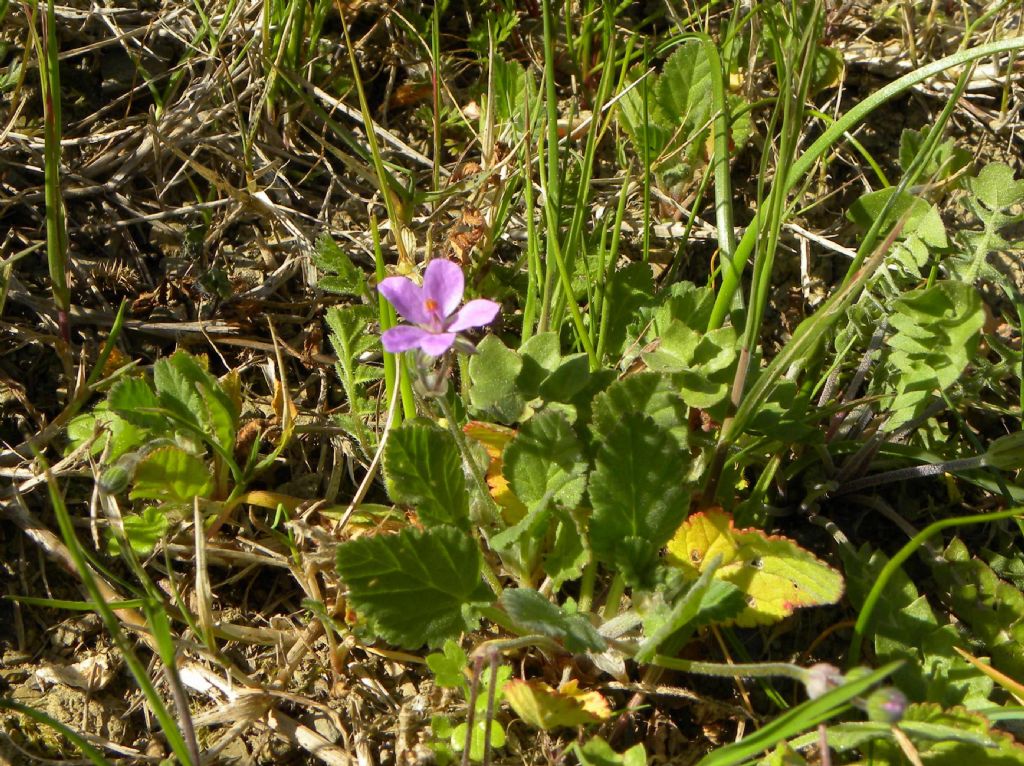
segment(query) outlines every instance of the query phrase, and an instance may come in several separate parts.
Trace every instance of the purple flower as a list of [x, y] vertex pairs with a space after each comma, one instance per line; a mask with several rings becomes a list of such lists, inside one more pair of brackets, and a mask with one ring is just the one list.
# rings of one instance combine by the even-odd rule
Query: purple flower
[[378, 290], [410, 324], [393, 327], [382, 334], [382, 342], [386, 351], [395, 353], [416, 348], [431, 356], [439, 356], [451, 348], [456, 341], [457, 333], [469, 328], [487, 325], [495, 318], [500, 308], [498, 303], [484, 299], [471, 300], [456, 312], [464, 291], [464, 278], [461, 268], [452, 261], [435, 259], [426, 266], [422, 288], [406, 277], [389, 277], [380, 282]]

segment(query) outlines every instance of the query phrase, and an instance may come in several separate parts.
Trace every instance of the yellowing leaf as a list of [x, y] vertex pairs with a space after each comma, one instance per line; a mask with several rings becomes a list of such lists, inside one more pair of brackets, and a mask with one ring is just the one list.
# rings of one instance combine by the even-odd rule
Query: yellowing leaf
[[481, 443], [485, 448], [490, 459], [500, 461], [503, 450], [516, 433], [515, 429], [482, 421], [470, 421], [463, 428], [464, 433], [471, 438]]
[[787, 538], [768, 535], [757, 529], [738, 530], [733, 525], [731, 516], [719, 508], [692, 515], [682, 524], [668, 544], [669, 562], [678, 567], [693, 579], [698, 577], [708, 562], [720, 554], [723, 562], [714, 575], [740, 588], [747, 598], [748, 607], [733, 620], [742, 628], [772, 623], [790, 615], [796, 608], [836, 603], [843, 594], [843, 578], [838, 572]]
[[492, 496], [496, 503], [508, 512], [503, 515], [507, 524], [513, 524], [526, 516], [527, 508], [512, 491], [507, 480], [503, 474], [503, 462], [502, 455], [505, 447], [516, 434], [516, 429], [481, 421], [470, 421], [463, 428], [464, 433], [484, 446], [490, 460], [486, 474], [486, 480]]
[[571, 727], [593, 723], [599, 723], [611, 717], [611, 710], [606, 699], [596, 691], [580, 691], [575, 680], [566, 681], [557, 691], [540, 680], [527, 681], [513, 680], [502, 686], [505, 697], [520, 718], [534, 727], [546, 730], [562, 727]]

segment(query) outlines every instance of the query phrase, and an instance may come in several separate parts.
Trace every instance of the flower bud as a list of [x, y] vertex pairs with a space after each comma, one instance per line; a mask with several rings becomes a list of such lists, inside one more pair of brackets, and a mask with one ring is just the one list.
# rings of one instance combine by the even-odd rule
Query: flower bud
[[905, 713], [908, 703], [907, 697], [898, 689], [894, 687], [882, 687], [875, 690], [866, 698], [864, 708], [870, 721], [891, 724], [899, 722]]
[[843, 683], [843, 677], [839, 668], [827, 663], [818, 663], [807, 669], [804, 683], [810, 699], [816, 699]]

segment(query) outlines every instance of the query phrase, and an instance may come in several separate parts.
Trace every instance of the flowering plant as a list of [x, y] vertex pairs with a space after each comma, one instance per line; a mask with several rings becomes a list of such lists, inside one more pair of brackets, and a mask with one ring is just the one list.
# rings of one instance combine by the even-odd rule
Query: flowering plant
[[[449, 350], [456, 342], [458, 333], [469, 328], [485, 326], [494, 320], [501, 304], [485, 299], [473, 299], [457, 310], [464, 294], [464, 278], [461, 268], [450, 260], [436, 259], [428, 264], [424, 273], [422, 288], [406, 277], [389, 277], [380, 282], [378, 290], [410, 324], [393, 327], [382, 334], [382, 342], [386, 351], [395, 353], [416, 348], [431, 356], [439, 356]], [[472, 345], [460, 340], [461, 344], [472, 350]]]

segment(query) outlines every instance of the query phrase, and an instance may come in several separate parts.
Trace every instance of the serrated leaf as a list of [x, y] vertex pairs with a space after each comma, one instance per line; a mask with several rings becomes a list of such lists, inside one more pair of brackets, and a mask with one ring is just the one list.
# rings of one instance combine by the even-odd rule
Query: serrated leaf
[[682, 485], [681, 479], [686, 473], [687, 454], [669, 431], [641, 413], [627, 413], [608, 434], [596, 456], [590, 482], [590, 496], [593, 513], [590, 524], [590, 543], [596, 557], [628, 574], [632, 583], [647, 579], [662, 547], [688, 512], [689, 492]]
[[686, 123], [699, 125], [705, 123], [710, 115], [712, 107], [711, 90], [711, 73], [706, 57], [697, 41], [692, 40], [681, 44], [665, 63], [656, 88], [656, 97], [663, 112], [668, 115], [676, 115]]
[[670, 562], [695, 579], [716, 557], [721, 556], [722, 563], [715, 576], [733, 584], [746, 595], [747, 606], [734, 622], [743, 627], [773, 623], [789, 615], [797, 608], [837, 603], [843, 592], [843, 579], [839, 573], [787, 538], [770, 536], [757, 529], [738, 530], [733, 525], [731, 516], [720, 510], [709, 510], [693, 515], [682, 524], [668, 545]]
[[[947, 139], [933, 149], [922, 170], [922, 177], [942, 181], [956, 176], [960, 171], [969, 166], [973, 158], [970, 152], [957, 147], [954, 139]], [[926, 137], [923, 132], [906, 128], [901, 134], [900, 141], [899, 160], [901, 168], [905, 171], [909, 169], [925, 144]]]
[[[963, 766], [967, 764], [984, 764], [988, 766], [1021, 766], [1024, 762], [1024, 746], [1016, 742], [1010, 734], [996, 730], [983, 715], [960, 708], [945, 710], [933, 703], [909, 705], [899, 727], [913, 742], [923, 764], [927, 766]], [[898, 765], [904, 762], [902, 749], [896, 742], [887, 738], [874, 742], [872, 749], [872, 763]]]
[[985, 453], [985, 464], [1006, 471], [1012, 471], [1024, 468], [1024, 431], [1020, 431], [995, 439], [988, 447]]
[[348, 603], [369, 623], [373, 631], [394, 645], [412, 649], [424, 645], [435, 646], [475, 627], [478, 619], [471, 614], [471, 607], [491, 603], [494, 595], [481, 578], [481, 555], [476, 539], [456, 527], [442, 526], [424, 530], [406, 528], [396, 535], [363, 537], [340, 544], [337, 553], [338, 570], [348, 589]]
[[983, 167], [976, 177], [968, 179], [966, 183], [967, 188], [987, 207], [991, 210], [1002, 210], [1024, 201], [1024, 180], [1016, 179], [1013, 169], [1009, 166], [1002, 163], [991, 163]]
[[524, 423], [516, 436], [507, 446], [504, 453], [504, 472], [516, 496], [531, 510], [543, 508], [552, 502], [571, 509], [580, 503], [586, 483], [586, 462], [578, 439], [566, 419], [560, 413], [547, 411], [534, 416]]
[[606, 699], [596, 691], [581, 692], [575, 679], [562, 684], [557, 691], [542, 681], [536, 680], [527, 681], [513, 680], [504, 685], [503, 690], [510, 705], [519, 717], [528, 724], [545, 731], [557, 728], [570, 727], [601, 722], [611, 717], [611, 710]]
[[495, 97], [495, 121], [497, 125], [514, 127], [514, 133], [521, 136], [527, 131], [526, 120], [528, 114], [534, 122], [540, 113], [537, 81], [532, 72], [515, 61], [508, 62], [500, 53], [494, 52], [492, 59], [492, 73]]
[[958, 538], [954, 538], [945, 549], [939, 562], [932, 565], [932, 572], [943, 599], [963, 624], [970, 627], [971, 634], [979, 640], [991, 656], [993, 665], [1013, 677], [1024, 679], [1024, 646], [1021, 642], [1024, 637], [1024, 594], [1012, 584], [1000, 579], [988, 565], [971, 555], [964, 543]]
[[312, 259], [319, 270], [326, 273], [318, 281], [318, 286], [325, 291], [346, 295], [358, 296], [367, 294], [365, 278], [361, 270], [356, 267], [348, 256], [328, 233], [324, 233], [317, 240]]
[[191, 504], [195, 497], [206, 497], [212, 489], [212, 479], [207, 463], [177, 446], [168, 446], [155, 449], [148, 453], [136, 467], [132, 490], [129, 494], [130, 499], [158, 499], [178, 503]]
[[735, 361], [737, 353], [737, 341], [735, 331], [731, 326], [717, 329], [707, 333], [693, 329], [681, 320], [673, 320], [665, 331], [656, 350], [642, 354], [644, 361], [651, 370], [672, 373], [682, 399], [688, 406], [707, 409], [724, 400], [728, 393], [732, 378], [730, 370]]
[[531, 633], [539, 633], [563, 642], [566, 648], [573, 653], [592, 652], [603, 652], [607, 647], [607, 643], [583, 615], [566, 613], [558, 606], [552, 603], [538, 592], [528, 588], [505, 589], [502, 595], [501, 602], [509, 616], [520, 628]]
[[637, 261], [630, 263], [614, 272], [606, 287], [607, 293], [603, 305], [608, 318], [602, 317], [605, 352], [615, 359], [620, 356], [626, 339], [628, 325], [635, 319], [640, 308], [648, 306], [653, 302], [654, 286], [652, 270], [649, 264]]
[[157, 435], [163, 435], [171, 429], [167, 417], [157, 411], [162, 407], [151, 385], [143, 378], [124, 378], [111, 388], [107, 401], [109, 409], [121, 418], [135, 426]]
[[[336, 369], [349, 402], [350, 411], [356, 415], [361, 415], [366, 407], [361, 386], [371, 378], [367, 378], [367, 365], [359, 359], [364, 355], [379, 350], [379, 335], [368, 331], [371, 323], [375, 321], [374, 313], [367, 305], [330, 307], [325, 314], [325, 320], [329, 330], [329, 338], [338, 358]], [[373, 378], [378, 376], [374, 373]]]
[[240, 411], [216, 379], [197, 358], [180, 349], [169, 357], [157, 361], [154, 367], [154, 383], [161, 406], [193, 426], [226, 450], [233, 449]]
[[604, 440], [627, 413], [642, 413], [651, 418], [658, 426], [669, 430], [681, 445], [685, 444], [688, 431], [688, 408], [677, 392], [669, 377], [656, 372], [641, 372], [614, 382], [594, 400], [592, 424], [592, 430]]
[[197, 380], [195, 372], [198, 365], [189, 365], [187, 352], [177, 351], [171, 357], [159, 359], [154, 365], [153, 372], [155, 389], [161, 405], [181, 419], [201, 429], [204, 421], [205, 409], [201, 394], [196, 384]]
[[889, 362], [900, 373], [896, 383], [896, 395], [892, 404], [893, 415], [885, 425], [886, 430], [893, 430], [919, 414], [931, 399], [933, 392], [945, 390], [956, 382], [973, 357], [985, 319], [984, 309], [978, 293], [971, 285], [952, 281], [941, 281], [929, 288], [907, 293], [896, 302], [896, 309], [889, 321], [896, 332], [887, 340], [890, 348]]
[[469, 504], [461, 455], [452, 435], [432, 423], [421, 421], [407, 421], [392, 432], [384, 452], [384, 466], [386, 485], [390, 496], [395, 502], [412, 506], [425, 526], [452, 525], [465, 531], [469, 530]]
[[99, 433], [91, 448], [91, 455], [101, 455], [109, 445], [107, 456], [108, 462], [113, 462], [126, 453], [132, 451], [152, 438], [149, 431], [128, 421], [106, 408], [106, 403], [102, 403], [90, 413], [80, 415], [72, 419], [68, 425], [69, 453], [92, 438], [99, 428]]
[[[991, 681], [975, 670], [954, 652], [963, 639], [952, 625], [940, 625], [926, 597], [920, 595], [913, 581], [900, 568], [891, 577], [875, 607], [872, 625], [875, 652], [880, 661], [903, 659], [905, 663], [892, 679], [912, 699], [931, 699], [946, 705], [966, 704], [975, 707], [985, 704], [992, 687]], [[854, 608], [860, 609], [869, 590], [874, 584], [888, 559], [880, 552], [870, 552], [866, 546], [859, 551], [843, 546], [840, 550], [848, 577], [848, 597]]]
[[517, 422], [522, 415], [525, 403], [518, 390], [516, 382], [524, 363], [516, 352], [506, 347], [498, 337], [494, 334], [486, 336], [477, 347], [477, 353], [470, 358], [469, 365], [470, 388], [469, 399], [474, 412], [507, 423]]

